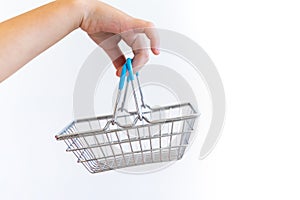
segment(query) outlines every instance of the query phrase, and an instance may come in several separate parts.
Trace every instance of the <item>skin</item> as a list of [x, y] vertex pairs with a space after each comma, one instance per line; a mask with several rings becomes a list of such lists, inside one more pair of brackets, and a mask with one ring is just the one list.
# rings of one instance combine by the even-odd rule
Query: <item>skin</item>
[[[131, 47], [134, 54], [133, 63], [133, 68], [136, 73], [149, 59], [149, 54], [147, 49], [145, 49], [146, 45], [145, 37], [143, 35], [147, 36], [150, 41], [151, 50], [153, 54], [159, 55], [159, 38], [152, 23], [147, 21], [131, 17], [123, 12], [104, 3], [96, 0], [58, 0], [55, 1], [0, 23], [0, 83], [14, 73], [31, 60], [66, 36], [73, 31], [80, 28], [88, 34], [92, 40], [102, 47], [112, 60], [117, 70], [115, 74], [120, 75], [122, 65], [126, 62], [125, 57], [118, 46], [118, 44], [122, 39]], [[109, 42], [105, 42], [105, 40], [112, 37]]]

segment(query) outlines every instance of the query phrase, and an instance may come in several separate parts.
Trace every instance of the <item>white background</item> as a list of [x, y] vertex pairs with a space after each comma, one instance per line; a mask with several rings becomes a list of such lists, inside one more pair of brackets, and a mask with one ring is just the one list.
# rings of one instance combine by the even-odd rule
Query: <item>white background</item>
[[[134, 16], [151, 20], [159, 27], [166, 28], [185, 34], [200, 44], [210, 56], [218, 68], [225, 87], [227, 102], [227, 115], [222, 137], [212, 154], [201, 162], [196, 159], [200, 149], [196, 146], [186, 155], [185, 160], [159, 173], [140, 176], [135, 176], [111, 172], [95, 176], [87, 174], [83, 167], [75, 163], [73, 156], [64, 152], [65, 146], [54, 140], [54, 135], [72, 119], [72, 96], [75, 79], [79, 69], [85, 59], [96, 46], [80, 30], [76, 31], [42, 54], [13, 76], [0, 85], [0, 199], [114, 199], [229, 199], [299, 199], [300, 164], [299, 159], [300, 146], [299, 125], [300, 102], [299, 87], [300, 83], [299, 74], [300, 31], [299, 26], [300, 15], [298, 2], [290, 0], [282, 1], [253, 0], [249, 1], [227, 0], [229, 1], [164, 0], [140, 1], [136, 0], [118, 1], [106, 1]], [[4, 20], [45, 3], [46, 1], [2, 1], [0, 3], [0, 20]]]

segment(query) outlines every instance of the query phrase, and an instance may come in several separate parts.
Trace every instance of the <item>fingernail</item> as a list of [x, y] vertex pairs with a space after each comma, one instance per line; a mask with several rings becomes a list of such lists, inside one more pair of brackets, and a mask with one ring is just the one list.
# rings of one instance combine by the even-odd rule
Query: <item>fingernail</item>
[[119, 68], [116, 72], [116, 76], [120, 77], [121, 71]]
[[160, 52], [160, 50], [156, 48], [155, 47], [155, 51], [158, 55]]

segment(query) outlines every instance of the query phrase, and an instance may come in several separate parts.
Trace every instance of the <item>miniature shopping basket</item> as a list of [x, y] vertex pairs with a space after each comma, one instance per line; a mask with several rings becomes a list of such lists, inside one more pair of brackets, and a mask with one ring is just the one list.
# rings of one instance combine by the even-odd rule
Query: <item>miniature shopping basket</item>
[[[172, 161], [181, 159], [186, 149], [197, 118], [199, 115], [190, 103], [186, 103], [152, 108], [145, 103], [140, 85], [139, 77], [138, 73], [134, 76], [131, 63], [131, 59], [128, 58], [122, 69], [116, 103], [115, 104], [113, 115], [101, 116], [92, 118], [80, 119], [74, 121], [70, 124], [56, 136], [56, 140], [64, 140], [67, 145], [67, 152], [73, 152], [77, 158], [79, 163], [83, 164], [89, 172], [95, 173], [127, 167], [153, 163]], [[126, 101], [127, 91], [130, 84], [135, 102], [136, 111], [128, 111], [124, 106]], [[138, 92], [135, 91], [135, 84], [138, 84]], [[126, 83], [125, 92], [121, 91]], [[121, 105], [119, 105], [120, 99], [122, 99]], [[137, 101], [140, 96], [141, 102]], [[135, 76], [137, 81], [134, 83]]]

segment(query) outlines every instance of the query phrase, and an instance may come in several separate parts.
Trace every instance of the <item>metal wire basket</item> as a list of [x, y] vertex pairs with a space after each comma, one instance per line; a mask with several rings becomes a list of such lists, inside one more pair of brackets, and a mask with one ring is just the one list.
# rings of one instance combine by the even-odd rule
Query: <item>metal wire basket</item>
[[[138, 76], [136, 76], [141, 99], [141, 105], [138, 103], [133, 81], [134, 79], [131, 63], [131, 59], [127, 59], [122, 71], [117, 99], [116, 101], [113, 115], [104, 116], [75, 120], [59, 133], [56, 137], [57, 140], [64, 140], [68, 147], [66, 152], [73, 152], [77, 158], [79, 163], [83, 164], [89, 172], [94, 173], [117, 169], [127, 167], [153, 163], [171, 161], [177, 160], [181, 159], [188, 145], [191, 133], [194, 128], [195, 121], [199, 115], [190, 103], [179, 104], [175, 105], [153, 108], [145, 104]], [[128, 86], [131, 83], [137, 111], [131, 112], [124, 108]], [[122, 90], [124, 86], [126, 74], [127, 70], [129, 73], [124, 94], [122, 96]], [[123, 96], [123, 101], [120, 107], [118, 103]]]

